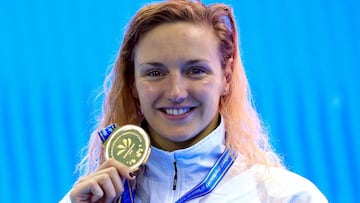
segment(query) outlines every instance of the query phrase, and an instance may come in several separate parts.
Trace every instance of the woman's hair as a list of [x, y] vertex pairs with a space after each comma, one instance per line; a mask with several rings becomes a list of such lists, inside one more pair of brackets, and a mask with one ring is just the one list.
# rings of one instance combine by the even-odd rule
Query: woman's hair
[[230, 81], [230, 85], [228, 93], [220, 98], [219, 108], [220, 112], [224, 119], [227, 132], [226, 145], [232, 149], [240, 152], [249, 163], [258, 163], [273, 166], [282, 166], [280, 158], [274, 153], [268, 141], [268, 136], [265, 131], [253, 104], [248, 83], [240, 57], [239, 48], [238, 35], [234, 16], [231, 8], [223, 4], [213, 4], [206, 6], [199, 1], [181, 0], [169, 0], [164, 2], [149, 4], [140, 9], [129, 24], [124, 37], [121, 48], [111, 73], [107, 77], [104, 83], [104, 89], [103, 93], [105, 97], [103, 102], [101, 115], [96, 129], [92, 134], [88, 145], [87, 154], [78, 166], [88, 174], [94, 171], [104, 160], [104, 156], [102, 148], [102, 144], [96, 132], [112, 123], [117, 123], [118, 125], [133, 124], [139, 125], [144, 118], [140, 112], [140, 108], [139, 101], [133, 96], [132, 91], [134, 80], [134, 51], [138, 42], [145, 33], [159, 25], [166, 23], [187, 22], [199, 25], [204, 25], [212, 28], [218, 40], [220, 57], [222, 67], [225, 68], [226, 64], [231, 63], [232, 69], [232, 73], [228, 81]]

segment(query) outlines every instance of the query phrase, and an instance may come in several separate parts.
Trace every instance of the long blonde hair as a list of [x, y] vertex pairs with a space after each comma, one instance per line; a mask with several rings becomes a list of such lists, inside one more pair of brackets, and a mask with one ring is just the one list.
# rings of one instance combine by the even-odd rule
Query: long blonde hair
[[219, 105], [219, 109], [224, 119], [227, 132], [226, 146], [241, 153], [249, 163], [257, 163], [274, 166], [282, 166], [281, 160], [274, 152], [269, 144], [268, 137], [253, 105], [248, 83], [240, 57], [238, 37], [237, 29], [232, 9], [228, 6], [223, 4], [214, 4], [207, 6], [198, 1], [182, 0], [169, 0], [163, 2], [150, 4], [145, 6], [139, 10], [130, 23], [124, 37], [121, 48], [111, 73], [107, 77], [104, 83], [104, 89], [103, 93], [105, 97], [102, 106], [102, 114], [99, 120], [97, 128], [92, 134], [88, 145], [87, 154], [79, 165], [87, 174], [92, 172], [104, 161], [104, 157], [100, 139], [98, 138], [97, 131], [112, 123], [117, 123], [118, 125], [131, 124], [139, 125], [144, 118], [140, 113], [139, 102], [132, 94], [132, 85], [134, 81], [134, 50], [139, 40], [146, 32], [163, 23], [187, 22], [205, 25], [212, 27], [219, 41], [219, 50], [221, 61], [223, 68], [230, 62], [232, 63], [232, 71], [228, 94], [222, 97]]

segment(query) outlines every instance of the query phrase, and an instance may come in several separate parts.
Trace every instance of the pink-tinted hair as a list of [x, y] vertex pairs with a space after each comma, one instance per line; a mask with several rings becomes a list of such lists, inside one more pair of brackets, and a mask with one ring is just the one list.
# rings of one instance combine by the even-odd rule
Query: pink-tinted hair
[[274, 152], [269, 143], [267, 135], [252, 102], [249, 86], [240, 57], [238, 36], [236, 24], [232, 8], [223, 4], [214, 4], [207, 6], [198, 1], [182, 0], [169, 0], [163, 2], [150, 4], [145, 6], [139, 10], [130, 23], [125, 34], [120, 51], [113, 68], [104, 83], [104, 94], [105, 98], [103, 102], [102, 113], [97, 128], [92, 134], [88, 145], [87, 154], [79, 165], [79, 167], [84, 169], [86, 174], [93, 172], [104, 160], [103, 152], [100, 139], [98, 138], [97, 131], [112, 123], [116, 123], [119, 125], [130, 124], [128, 123], [139, 125], [144, 118], [140, 113], [139, 102], [132, 94], [132, 85], [134, 81], [134, 50], [140, 38], [148, 31], [161, 24], [165, 23], [186, 22], [208, 26], [213, 29], [219, 42], [219, 50], [222, 66], [225, 67], [227, 63], [232, 63], [232, 73], [229, 79], [230, 87], [227, 95], [223, 96], [220, 101], [219, 109], [224, 119], [227, 132], [226, 146], [241, 153], [249, 163], [257, 163], [272, 166], [282, 166], [281, 160]]

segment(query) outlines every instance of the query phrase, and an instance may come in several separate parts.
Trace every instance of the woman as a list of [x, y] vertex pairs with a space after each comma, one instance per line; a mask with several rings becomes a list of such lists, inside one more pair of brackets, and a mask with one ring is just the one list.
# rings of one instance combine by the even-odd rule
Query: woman
[[[248, 84], [240, 58], [236, 24], [231, 8], [222, 4], [206, 6], [199, 2], [183, 0], [172, 0], [145, 6], [138, 12], [130, 23], [124, 38], [120, 52], [114, 67], [105, 84], [111, 84], [104, 90], [105, 96], [102, 116], [98, 126], [99, 131], [113, 122], [121, 126], [127, 124], [141, 125], [149, 135], [151, 140], [151, 152], [148, 162], [135, 174], [126, 166], [113, 159], [105, 159], [102, 144], [96, 132], [93, 133], [89, 143], [88, 154], [80, 165], [86, 168], [86, 173], [74, 186], [68, 195], [64, 197], [63, 202], [129, 202], [127, 194], [135, 195], [130, 200], [136, 202], [305, 202], [328, 202], [321, 193], [311, 182], [285, 169], [280, 159], [272, 150], [257, 114], [252, 105]], [[137, 182], [130, 190], [124, 182]]]

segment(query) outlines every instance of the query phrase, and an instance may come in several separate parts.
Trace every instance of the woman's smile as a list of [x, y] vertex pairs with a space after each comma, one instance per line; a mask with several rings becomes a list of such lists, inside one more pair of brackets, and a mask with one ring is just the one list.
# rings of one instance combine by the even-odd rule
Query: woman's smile
[[170, 116], [182, 116], [188, 113], [188, 111], [189, 113], [191, 109], [188, 107], [185, 107], [181, 108], [163, 108], [160, 110]]

